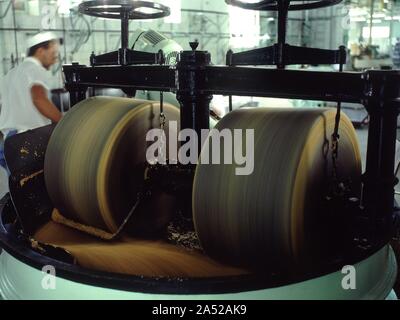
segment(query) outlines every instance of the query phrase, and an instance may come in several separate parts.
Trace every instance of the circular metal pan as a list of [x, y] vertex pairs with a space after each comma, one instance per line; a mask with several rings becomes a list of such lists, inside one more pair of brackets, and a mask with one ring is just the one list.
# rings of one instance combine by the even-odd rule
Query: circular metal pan
[[[264, 269], [269, 268], [296, 272], [296, 268], [308, 264], [313, 264], [320, 255], [329, 254], [340, 241], [344, 234], [345, 219], [340, 212], [335, 213], [333, 218], [323, 206], [323, 201], [332, 180], [332, 167], [331, 154], [327, 144], [333, 131], [336, 111], [332, 109], [313, 109], [305, 110], [259, 108], [255, 109], [241, 109], [226, 116], [216, 126], [217, 130], [230, 129], [254, 130], [254, 171], [249, 175], [236, 175], [237, 164], [199, 164], [196, 170], [193, 193], [193, 212], [196, 230], [205, 252], [216, 259], [238, 265]], [[340, 181], [348, 182], [352, 195], [359, 196], [361, 163], [359, 148], [354, 128], [346, 116], [342, 115], [340, 126], [340, 146], [337, 172]], [[246, 140], [243, 135], [240, 141], [234, 141], [235, 147], [246, 146]], [[209, 137], [203, 148], [202, 154], [208, 151], [212, 142]], [[225, 154], [221, 143], [220, 155]], [[241, 149], [233, 151], [241, 153]]]
[[[72, 109], [55, 128], [47, 148], [44, 166], [46, 186], [54, 206], [68, 219], [112, 233], [117, 231], [135, 202], [144, 179], [144, 168], [147, 146], [146, 135], [150, 129], [160, 128], [159, 103], [122, 98], [96, 97], [83, 101]], [[150, 203], [140, 207], [134, 218], [134, 232], [144, 231], [145, 228], [155, 231], [162, 229], [170, 219], [162, 214], [169, 214], [174, 200], [165, 194], [156, 194]], [[164, 112], [168, 121], [179, 121], [179, 109], [165, 103]], [[167, 134], [169, 129], [167, 122], [166, 127]], [[159, 208], [166, 208], [165, 213]]]

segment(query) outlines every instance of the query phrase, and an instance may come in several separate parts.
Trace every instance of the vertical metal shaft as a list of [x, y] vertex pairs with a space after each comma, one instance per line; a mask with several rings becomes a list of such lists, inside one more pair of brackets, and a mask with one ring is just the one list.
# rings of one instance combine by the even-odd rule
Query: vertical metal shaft
[[200, 94], [195, 96], [186, 96], [180, 95], [178, 99], [181, 104], [181, 129], [194, 129], [200, 138], [202, 129], [209, 129], [210, 105], [211, 99], [211, 95], [202, 95]]
[[379, 71], [371, 71], [367, 74], [370, 78], [372, 91], [380, 95], [369, 100], [366, 106], [370, 116], [366, 170], [364, 176], [363, 205], [366, 209], [368, 218], [375, 222], [375, 228], [371, 232], [371, 237], [376, 240], [382, 239], [388, 241], [391, 237], [391, 233], [394, 202], [394, 197], [395, 175], [394, 175], [397, 126], [397, 119], [399, 112], [399, 103], [395, 100], [399, 93], [398, 84], [394, 83], [398, 74]]
[[286, 38], [286, 34], [288, 14], [288, 10], [290, 5], [290, 1], [286, 0], [285, 0], [278, 1], [278, 54], [277, 61], [278, 61], [277, 65], [278, 69], [284, 69], [285, 67], [285, 52]]
[[394, 204], [394, 161], [396, 134], [397, 118], [394, 112], [386, 111], [383, 114], [375, 113], [370, 114], [370, 122], [368, 142], [367, 164], [365, 176], [365, 184], [363, 198], [363, 204], [368, 210], [368, 216], [377, 222], [373, 235], [378, 238], [390, 227]]
[[[211, 63], [211, 57], [209, 53], [204, 51], [195, 51], [199, 43], [196, 42], [191, 43], [192, 51], [185, 51], [181, 52], [177, 66], [177, 80], [178, 84], [177, 99], [179, 102], [181, 107], [180, 111], [181, 117], [181, 129], [194, 129], [199, 137], [201, 137], [201, 129], [209, 129], [210, 105], [212, 98], [211, 94], [202, 90], [206, 80], [204, 69]], [[199, 142], [199, 153], [202, 147]]]
[[121, 21], [121, 48], [123, 49], [127, 49], [129, 45], [129, 12], [124, 11], [122, 14]]

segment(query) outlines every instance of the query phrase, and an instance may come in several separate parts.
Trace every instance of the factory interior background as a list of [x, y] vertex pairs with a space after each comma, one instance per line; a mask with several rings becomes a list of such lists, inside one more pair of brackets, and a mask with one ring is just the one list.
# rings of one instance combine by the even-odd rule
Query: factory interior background
[[[86, 16], [78, 12], [77, 7], [82, 1], [70, 0], [0, 0], [0, 83], [9, 71], [23, 62], [27, 55], [25, 45], [29, 38], [40, 31], [53, 31], [64, 40], [60, 50], [59, 62], [51, 68], [52, 80], [52, 100], [64, 112], [68, 112], [69, 108], [62, 69], [63, 65], [78, 62], [89, 66], [91, 53], [98, 55], [116, 50], [121, 47], [121, 26], [119, 21]], [[315, 10], [289, 11], [286, 40], [290, 45], [327, 49], [337, 49], [344, 44], [349, 55], [344, 71], [385, 70], [400, 69], [400, 1], [388, 0], [345, 0], [338, 5]], [[142, 31], [153, 30], [178, 43], [184, 50], [190, 50], [189, 42], [199, 41], [198, 50], [205, 50], [211, 53], [213, 65], [225, 65], [227, 49], [237, 52], [273, 45], [277, 38], [277, 12], [269, 12], [245, 10], [227, 5], [224, 0], [156, 0], [171, 8], [171, 16], [162, 19], [143, 21], [131, 21], [129, 25], [129, 45], [133, 45]], [[336, 107], [336, 103], [287, 99], [248, 97], [233, 96], [233, 109], [249, 107], [276, 107], [305, 108]], [[368, 133], [368, 113], [361, 104], [343, 102], [342, 109], [354, 124], [360, 142], [363, 168], [365, 167]], [[210, 107], [221, 117], [229, 112], [229, 97], [215, 95]], [[300, 65], [287, 68], [317, 71], [338, 71], [338, 66], [322, 65]], [[0, 167], [0, 198], [7, 192], [7, 172]], [[397, 295], [400, 295], [400, 286], [396, 285]]]
[[[369, 68], [393, 67], [392, 55], [400, 32], [400, 5], [395, 1], [377, 1], [359, 1], [345, 1], [335, 6], [314, 10], [289, 12], [287, 31], [287, 43], [294, 45], [327, 49], [336, 49], [344, 44], [351, 51], [346, 70], [363, 70]], [[79, 13], [76, 7], [82, 1], [64, 0], [54, 1], [48, 0], [0, 1], [0, 33], [2, 44], [0, 51], [1, 65], [1, 76], [26, 58], [24, 45], [29, 37], [42, 30], [52, 30], [65, 39], [65, 44], [62, 48], [60, 64], [52, 70], [54, 77], [54, 89], [63, 88], [61, 77], [61, 65], [78, 61], [82, 64], [89, 64], [90, 53], [99, 54], [115, 50], [121, 46], [120, 24], [118, 21], [86, 16]], [[189, 42], [198, 39], [199, 49], [210, 51], [213, 64], [224, 64], [227, 49], [238, 51], [270, 45], [276, 41], [276, 32], [277, 14], [273, 12], [256, 12], [228, 6], [223, 0], [212, 1], [200, 0], [193, 1], [177, 0], [163, 0], [159, 2], [171, 7], [172, 15], [166, 18], [157, 20], [130, 21], [130, 43], [134, 42], [137, 29], [153, 29], [181, 44], [187, 50]]]

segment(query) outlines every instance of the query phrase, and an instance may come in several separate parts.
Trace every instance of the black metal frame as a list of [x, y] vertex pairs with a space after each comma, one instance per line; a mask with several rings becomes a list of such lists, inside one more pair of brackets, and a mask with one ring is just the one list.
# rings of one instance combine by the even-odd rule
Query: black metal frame
[[[229, 4], [252, 10], [274, 10], [278, 12], [278, 38], [275, 46], [238, 53], [227, 51], [227, 66], [211, 66], [211, 55], [205, 51], [197, 51], [198, 42], [190, 43], [192, 50], [181, 52], [177, 66], [173, 68], [163, 66], [87, 67], [79, 65], [64, 66], [67, 88], [71, 94], [72, 105], [82, 100], [88, 87], [117, 87], [129, 91], [140, 89], [156, 91], [174, 91], [181, 106], [181, 129], [194, 129], [199, 135], [201, 129], [209, 128], [210, 102], [213, 94], [272, 97], [298, 99], [333, 101], [338, 102], [338, 113], [342, 102], [353, 102], [363, 104], [369, 113], [370, 119], [366, 170], [362, 178], [363, 189], [359, 199], [346, 199], [342, 196], [330, 203], [332, 207], [348, 211], [350, 222], [348, 235], [352, 245], [343, 255], [348, 257], [368, 255], [387, 244], [394, 233], [394, 220], [396, 213], [394, 207], [394, 187], [397, 182], [394, 175], [394, 166], [397, 120], [400, 109], [400, 71], [369, 71], [362, 73], [343, 73], [342, 69], [346, 61], [346, 50], [343, 46], [336, 50], [327, 50], [289, 46], [286, 42], [286, 28], [288, 11], [312, 9], [338, 4], [342, 0], [307, 0], [301, 4], [291, 4], [299, 0], [263, 0], [251, 4], [236, 0], [224, 0]], [[340, 72], [317, 72], [284, 70], [287, 64], [340, 64]], [[241, 65], [276, 65], [277, 69], [237, 67]]]
[[245, 9], [267, 11], [278, 11], [278, 23], [277, 27], [278, 35], [277, 43], [269, 47], [256, 49], [238, 53], [233, 53], [233, 51], [229, 50], [226, 57], [226, 64], [230, 66], [249, 65], [275, 65], [280, 69], [284, 69], [287, 65], [310, 64], [337, 64], [344, 65], [346, 62], [346, 50], [343, 45], [337, 50], [330, 50], [292, 46], [286, 43], [286, 32], [287, 28], [288, 12], [292, 10], [303, 10], [320, 8], [334, 5], [343, 1], [341, 0], [307, 0], [300, 4], [293, 4], [290, 2], [298, 2], [302, 0], [263, 0], [257, 3], [247, 3], [236, 0], [224, 0], [228, 4]]
[[209, 52], [192, 50], [182, 52], [176, 68], [165, 66], [129, 66], [87, 67], [80, 65], [64, 66], [67, 90], [71, 93], [71, 104], [73, 105], [84, 99], [88, 87], [111, 87], [132, 90], [139, 89], [176, 92], [177, 98], [181, 106], [181, 129], [190, 128], [198, 132], [209, 127], [209, 105], [213, 94], [270, 97], [361, 103], [365, 106], [370, 116], [366, 172], [363, 176], [363, 189], [361, 200], [352, 209], [357, 209], [361, 236], [365, 248], [366, 238], [370, 247], [377, 249], [388, 242], [392, 235], [392, 223], [394, 210], [394, 187], [395, 183], [394, 166], [397, 119], [400, 108], [400, 71], [368, 71], [363, 73], [345, 72], [316, 72], [259, 68], [212, 66]]

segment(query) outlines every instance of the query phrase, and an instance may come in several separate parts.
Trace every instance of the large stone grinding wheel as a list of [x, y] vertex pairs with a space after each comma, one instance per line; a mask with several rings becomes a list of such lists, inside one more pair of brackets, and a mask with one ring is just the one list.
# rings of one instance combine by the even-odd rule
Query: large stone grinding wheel
[[[205, 252], [217, 259], [234, 264], [267, 270], [268, 268], [280, 270], [284, 269], [294, 273], [305, 267], [318, 263], [320, 258], [330, 253], [334, 246], [342, 241], [345, 233], [343, 223], [348, 219], [336, 211], [333, 218], [322, 206], [332, 175], [331, 151], [326, 142], [331, 139], [334, 128], [336, 109], [308, 109], [304, 110], [259, 108], [237, 110], [223, 118], [217, 125], [216, 129], [255, 129], [254, 173], [247, 176], [239, 176], [235, 174], [236, 165], [215, 164], [211, 165], [203, 164], [198, 165], [194, 179], [193, 202], [193, 211], [196, 230]], [[361, 169], [360, 151], [354, 128], [348, 118], [343, 113], [340, 125], [339, 155], [337, 169], [339, 180], [348, 182], [352, 195], [359, 196]], [[202, 151], [208, 150], [211, 140], [207, 140]], [[243, 145], [245, 145], [245, 138], [243, 133]]]
[[[45, 179], [47, 188], [54, 205], [63, 216], [73, 221], [111, 233], [115, 233], [126, 217], [136, 201], [136, 196], [144, 180], [144, 165], [146, 161], [146, 150], [150, 142], [146, 144], [146, 133], [153, 128], [160, 128], [159, 103], [123, 98], [96, 97], [83, 101], [68, 112], [56, 128], [51, 138], [47, 149], [45, 161]], [[168, 223], [173, 201], [168, 195], [158, 194], [144, 206], [140, 207], [127, 231], [134, 233], [143, 233], [160, 230]], [[168, 132], [168, 121], [179, 121], [179, 109], [165, 103], [164, 110], [167, 119], [166, 132]]]

